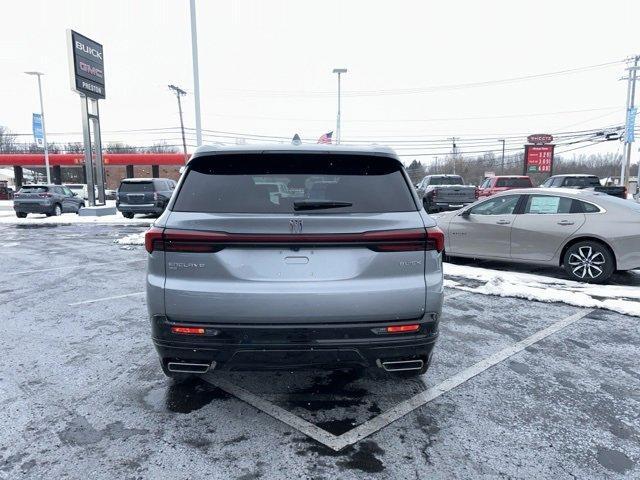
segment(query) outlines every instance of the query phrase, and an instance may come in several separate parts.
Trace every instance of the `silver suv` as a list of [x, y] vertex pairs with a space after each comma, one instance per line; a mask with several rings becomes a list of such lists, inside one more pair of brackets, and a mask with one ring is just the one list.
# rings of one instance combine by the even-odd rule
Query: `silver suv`
[[387, 148], [274, 145], [198, 149], [190, 160], [165, 212], [146, 234], [145, 245], [148, 255], [147, 302], [152, 328], [152, 337], [167, 376], [197, 375], [214, 369], [239, 370], [355, 367], [377, 367], [410, 375], [427, 371], [438, 332], [443, 296], [442, 262], [443, 233], [425, 212], [396, 153]]

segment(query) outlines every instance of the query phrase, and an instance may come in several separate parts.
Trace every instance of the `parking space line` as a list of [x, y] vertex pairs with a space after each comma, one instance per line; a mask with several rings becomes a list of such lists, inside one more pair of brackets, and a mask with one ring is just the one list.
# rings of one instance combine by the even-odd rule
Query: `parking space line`
[[143, 295], [146, 293], [144, 292], [134, 292], [134, 293], [118, 295], [89, 300], [81, 301], [79, 302], [69, 303], [68, 306], [74, 306], [87, 304], [116, 299]]
[[217, 377], [215, 373], [202, 376], [206, 381], [220, 388], [315, 440], [334, 450], [338, 451], [363, 439], [375, 433], [424, 405], [459, 386], [490, 368], [502, 362], [532, 345], [562, 330], [583, 318], [595, 309], [580, 311], [560, 320], [524, 339], [491, 355], [436, 385], [402, 402], [376, 417], [339, 436], [334, 435], [282, 408], [222, 378]]
[[469, 367], [437, 385], [406, 400], [380, 415], [344, 434], [339, 437], [340, 448], [353, 444], [376, 432], [418, 408], [448, 392], [488, 369], [502, 362], [515, 354], [536, 343], [556, 333], [581, 319], [593, 311], [593, 309], [580, 311], [555, 323], [512, 345], [497, 352]]
[[306, 435], [336, 451], [341, 449], [338, 437], [313, 424], [290, 412], [264, 399], [257, 396], [241, 387], [229, 382], [224, 379], [211, 374], [203, 375], [203, 379], [215, 386], [233, 395], [241, 400]]
[[70, 265], [40, 269], [34, 269], [26, 270], [22, 271], [12, 272], [13, 275], [33, 273], [38, 273], [66, 269], [71, 269], [78, 268], [99, 266], [124, 264], [137, 262], [146, 261], [146, 259], [137, 259], [135, 260], [127, 260], [119, 262], [102, 262], [86, 264], [74, 265]]

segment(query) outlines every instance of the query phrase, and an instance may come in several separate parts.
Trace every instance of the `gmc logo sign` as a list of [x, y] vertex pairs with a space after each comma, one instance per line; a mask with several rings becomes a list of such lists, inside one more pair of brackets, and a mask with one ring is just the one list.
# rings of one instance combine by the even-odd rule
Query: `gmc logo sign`
[[78, 62], [78, 63], [80, 70], [81, 70], [89, 74], [99, 78], [103, 78], [103, 71], [100, 69], [92, 66], [88, 64], [81, 61]]
[[76, 39], [75, 44], [76, 49], [80, 50], [100, 60], [102, 60], [102, 52], [94, 48], [84, 44], [80, 41]]

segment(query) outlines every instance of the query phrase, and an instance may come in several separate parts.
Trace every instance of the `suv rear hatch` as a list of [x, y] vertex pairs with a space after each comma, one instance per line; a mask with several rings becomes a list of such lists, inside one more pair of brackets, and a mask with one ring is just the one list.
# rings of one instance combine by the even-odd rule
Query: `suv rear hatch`
[[48, 197], [53, 197], [48, 186], [34, 185], [29, 186], [24, 186], [14, 195], [14, 199], [16, 203], [39, 203], [44, 199]]
[[188, 322], [277, 324], [406, 320], [424, 316], [426, 292], [424, 269], [426, 250], [436, 245], [429, 239], [406, 176], [399, 161], [393, 158], [347, 154], [281, 153], [250, 154], [244, 153], [200, 157], [191, 161], [167, 213], [164, 229], [157, 229], [146, 248], [165, 260], [165, 309], [169, 320]]
[[150, 181], [122, 181], [118, 190], [118, 200], [120, 204], [136, 205], [153, 204], [155, 199], [154, 194], [154, 186], [153, 181], [149, 180]]

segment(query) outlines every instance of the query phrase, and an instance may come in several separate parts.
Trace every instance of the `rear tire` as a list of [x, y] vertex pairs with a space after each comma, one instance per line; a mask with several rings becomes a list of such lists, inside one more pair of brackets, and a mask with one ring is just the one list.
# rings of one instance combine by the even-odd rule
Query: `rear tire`
[[25, 218], [27, 217], [27, 213], [23, 212], [16, 212], [16, 216], [19, 218]]
[[589, 283], [604, 283], [609, 279], [615, 270], [615, 258], [607, 246], [599, 242], [587, 240], [576, 243], [567, 249], [563, 258], [563, 265], [566, 272], [572, 280]]
[[129, 212], [123, 212], [122, 214], [124, 218], [130, 219], [134, 218], [134, 214]]

